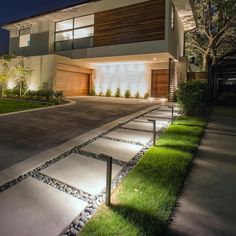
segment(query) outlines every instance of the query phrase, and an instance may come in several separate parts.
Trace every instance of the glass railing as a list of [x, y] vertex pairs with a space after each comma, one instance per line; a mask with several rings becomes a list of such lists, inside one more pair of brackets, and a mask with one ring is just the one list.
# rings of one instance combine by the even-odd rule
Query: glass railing
[[81, 38], [72, 40], [68, 40], [55, 42], [55, 52], [61, 51], [65, 51], [77, 49], [89, 48], [93, 47], [93, 37], [88, 37], [84, 38]]

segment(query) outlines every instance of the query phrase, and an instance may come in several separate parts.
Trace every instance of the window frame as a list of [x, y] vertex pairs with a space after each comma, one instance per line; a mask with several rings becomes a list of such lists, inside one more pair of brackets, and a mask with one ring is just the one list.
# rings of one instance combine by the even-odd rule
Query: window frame
[[[19, 48], [26, 48], [31, 46], [31, 27], [28, 27], [26, 28], [19, 29], [19, 34], [18, 32], [19, 36], [19, 46], [18, 44]], [[21, 36], [26, 36], [24, 35], [29, 35], [30, 39], [29, 37], [29, 44], [25, 46], [21, 46]], [[29, 30], [29, 32], [30, 33], [26, 34], [21, 35], [21, 32], [26, 30]]]
[[[74, 38], [70, 39], [72, 40], [72, 49], [74, 49], [74, 43], [73, 45], [74, 40], [81, 39], [81, 38], [75, 38], [75, 31], [81, 29], [93, 27], [94, 29], [95, 23], [95, 22], [92, 24], [81, 27], [75, 27], [75, 19], [76, 19], [92, 15], [95, 16], [94, 14], [86, 14], [88, 15], [79, 16], [55, 22], [54, 27], [54, 45], [59, 42], [63, 42], [68, 41], [70, 40], [63, 40], [56, 41], [56, 35], [59, 33], [67, 32], [68, 31], [72, 31], [72, 37]], [[57, 23], [64, 22], [62, 21], [66, 21], [69, 20], [73, 20], [73, 28], [68, 30], [64, 30], [58, 31], [56, 29]], [[95, 36], [93, 34], [92, 36], [84, 37], [83, 38], [90, 38]], [[55, 48], [54, 46], [54, 50], [55, 52]], [[95, 20], [95, 17], [94, 18]]]

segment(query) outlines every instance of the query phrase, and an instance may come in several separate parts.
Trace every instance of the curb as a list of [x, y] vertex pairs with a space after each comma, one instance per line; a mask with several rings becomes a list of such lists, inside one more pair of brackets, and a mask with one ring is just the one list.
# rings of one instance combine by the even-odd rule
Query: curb
[[67, 104], [60, 105], [56, 105], [40, 108], [31, 109], [20, 111], [12, 112], [8, 113], [0, 114], [0, 117], [8, 116], [13, 115], [24, 113], [36, 111], [46, 110], [48, 109], [52, 109], [56, 108], [69, 106], [74, 104], [77, 103], [76, 101], [72, 100], [66, 100], [70, 102]]

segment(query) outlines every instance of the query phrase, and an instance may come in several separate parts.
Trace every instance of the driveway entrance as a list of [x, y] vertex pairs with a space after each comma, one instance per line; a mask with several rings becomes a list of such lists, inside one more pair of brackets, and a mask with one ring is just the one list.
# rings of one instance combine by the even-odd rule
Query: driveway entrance
[[134, 99], [121, 99], [90, 97], [83, 97], [76, 99], [76, 104], [65, 107], [56, 107], [52, 109], [48, 109], [39, 111], [35, 111], [0, 117], [0, 170], [5, 169], [15, 164], [25, 160], [35, 155], [55, 147], [67, 141], [98, 127], [117, 119], [154, 105], [153, 103], [143, 101]]

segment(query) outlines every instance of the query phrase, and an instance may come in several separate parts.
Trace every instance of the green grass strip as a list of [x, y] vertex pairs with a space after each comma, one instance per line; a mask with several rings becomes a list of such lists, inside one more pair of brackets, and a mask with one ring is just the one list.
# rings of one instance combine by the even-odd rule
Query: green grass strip
[[36, 102], [27, 101], [4, 99], [0, 99], [0, 114], [2, 114], [7, 113], [20, 111], [32, 109], [46, 107], [50, 105], [46, 104], [48, 105], [42, 103]]
[[157, 146], [150, 148], [118, 188], [113, 195], [113, 205], [109, 208], [103, 205], [91, 220], [79, 234], [83, 236], [88, 235], [104, 236], [119, 235], [125, 236], [150, 235], [164, 235], [176, 201], [179, 195], [183, 183], [193, 156], [197, 149], [207, 123], [204, 119], [191, 117], [179, 117], [166, 131], [156, 143]]

